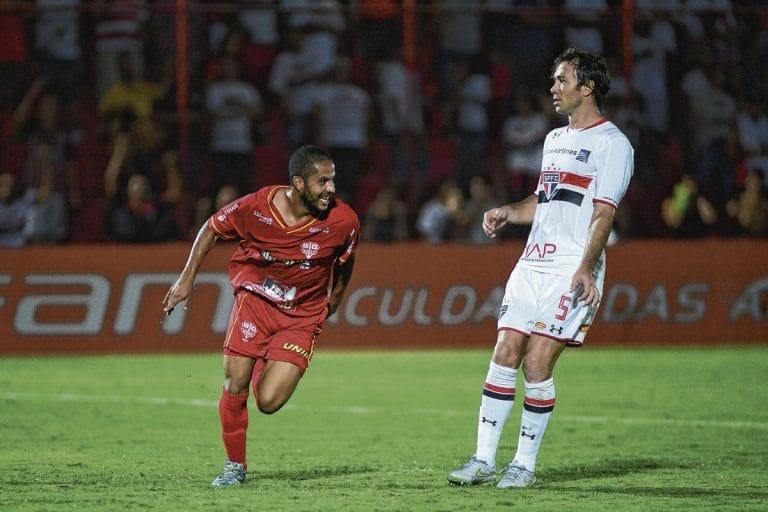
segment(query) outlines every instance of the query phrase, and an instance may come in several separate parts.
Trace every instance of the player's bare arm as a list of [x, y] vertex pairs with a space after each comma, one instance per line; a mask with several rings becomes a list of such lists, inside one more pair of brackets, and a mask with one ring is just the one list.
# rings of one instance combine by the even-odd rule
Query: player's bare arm
[[519, 202], [505, 205], [486, 211], [483, 218], [483, 228], [486, 234], [491, 238], [495, 237], [498, 231], [505, 226], [511, 224], [530, 224], [533, 220], [538, 200], [537, 195], [531, 195]]
[[197, 234], [184, 267], [179, 277], [166, 294], [163, 300], [164, 312], [169, 315], [176, 305], [183, 301], [183, 307], [186, 311], [190, 299], [195, 278], [205, 257], [214, 245], [217, 239], [216, 235], [206, 221], [200, 229]]
[[353, 253], [343, 264], [338, 260], [334, 263], [331, 290], [329, 300], [329, 316], [333, 315], [336, 311], [342, 300], [345, 291], [350, 281], [355, 261], [355, 256]]
[[593, 306], [597, 305], [600, 299], [598, 290], [594, 283], [592, 272], [607, 242], [612, 226], [615, 213], [615, 208], [611, 205], [595, 201], [595, 208], [591, 220], [586, 242], [584, 254], [580, 265], [574, 274], [571, 283], [571, 292], [578, 288], [582, 290], [577, 300], [584, 301]]

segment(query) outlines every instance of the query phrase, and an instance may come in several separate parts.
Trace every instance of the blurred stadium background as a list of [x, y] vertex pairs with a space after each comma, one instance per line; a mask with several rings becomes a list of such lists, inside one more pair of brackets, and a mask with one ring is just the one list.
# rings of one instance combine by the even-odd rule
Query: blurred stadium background
[[[605, 54], [614, 80], [605, 114], [627, 133], [637, 150], [636, 177], [617, 219], [615, 238], [734, 236], [766, 237], [765, 184], [748, 178], [755, 169], [765, 181], [768, 149], [765, 114], [768, 10], [762, 1], [487, 0], [400, 1], [386, 0], [267, 0], [232, 2], [42, 0], [0, 3], [2, 87], [0, 166], [17, 182], [11, 196], [42, 190], [50, 195], [45, 212], [57, 212], [60, 223], [32, 223], [24, 236], [3, 235], [2, 245], [62, 242], [152, 242], [189, 239], [201, 220], [219, 202], [262, 185], [285, 181], [287, 156], [296, 145], [312, 142], [332, 149], [341, 178], [338, 192], [367, 220], [366, 238], [387, 242], [408, 239], [477, 242], [476, 213], [489, 203], [527, 196], [538, 177], [537, 151], [548, 129], [564, 122], [552, 113], [548, 92], [551, 60], [569, 44]], [[417, 222], [423, 207], [432, 200], [449, 205], [445, 220], [436, 226]], [[129, 197], [155, 212], [137, 219], [122, 208]], [[738, 201], [746, 190], [757, 192], [763, 202]], [[506, 238], [519, 239], [525, 232], [509, 232]]]

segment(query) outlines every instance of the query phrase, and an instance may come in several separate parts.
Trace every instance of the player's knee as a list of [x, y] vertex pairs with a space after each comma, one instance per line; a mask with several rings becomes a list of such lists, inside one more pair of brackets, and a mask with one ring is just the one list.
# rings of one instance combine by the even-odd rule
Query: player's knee
[[516, 368], [520, 365], [522, 357], [519, 348], [512, 344], [499, 341], [496, 345], [493, 356], [493, 360], [495, 363], [505, 367]]
[[526, 382], [534, 384], [546, 381], [552, 377], [552, 370], [548, 367], [538, 367], [532, 364], [530, 368], [524, 365], [523, 369]]
[[276, 413], [279, 408], [279, 407], [275, 408], [270, 404], [265, 404], [261, 402], [258, 402], [258, 408], [260, 412], [264, 414], [269, 415]]
[[249, 390], [249, 384], [246, 382], [244, 386], [234, 380], [234, 379], [228, 378], [224, 381], [223, 387], [226, 392], [231, 395], [239, 395], [244, 393]]
[[286, 401], [277, 396], [266, 396], [260, 395], [257, 402], [257, 406], [260, 412], [269, 415], [276, 413], [283, 406]]

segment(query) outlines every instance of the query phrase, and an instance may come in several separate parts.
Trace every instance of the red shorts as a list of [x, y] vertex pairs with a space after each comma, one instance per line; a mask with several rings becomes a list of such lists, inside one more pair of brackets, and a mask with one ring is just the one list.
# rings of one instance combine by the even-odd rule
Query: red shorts
[[246, 291], [239, 291], [236, 295], [235, 300], [230, 316], [224, 344], [224, 353], [228, 355], [243, 356], [255, 359], [261, 358], [292, 363], [300, 369], [302, 375], [306, 370], [313, 354], [315, 342], [322, 329], [322, 324], [327, 316], [325, 312], [311, 317], [295, 317], [287, 315], [274, 305], [261, 297]]

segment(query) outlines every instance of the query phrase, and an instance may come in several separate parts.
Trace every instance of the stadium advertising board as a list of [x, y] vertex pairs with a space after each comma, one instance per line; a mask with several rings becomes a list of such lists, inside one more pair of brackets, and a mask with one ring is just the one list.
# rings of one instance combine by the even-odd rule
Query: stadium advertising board
[[[234, 246], [219, 243], [202, 266], [188, 311], [178, 308], [169, 318], [162, 315], [161, 299], [187, 258], [188, 244], [142, 246], [80, 245], [0, 250], [0, 354], [91, 352], [204, 351], [219, 349], [233, 299], [226, 270]], [[768, 241], [709, 240], [698, 242], [654, 241], [628, 241], [608, 249], [608, 278], [600, 312], [586, 345], [688, 344], [760, 343], [768, 340]], [[338, 313], [328, 321], [320, 341], [322, 347], [367, 348], [395, 348], [460, 346], [491, 347], [495, 338], [495, 320], [507, 274], [524, 247], [516, 242], [488, 247], [453, 245], [433, 246], [415, 243], [396, 245], [361, 245], [353, 280]]]

